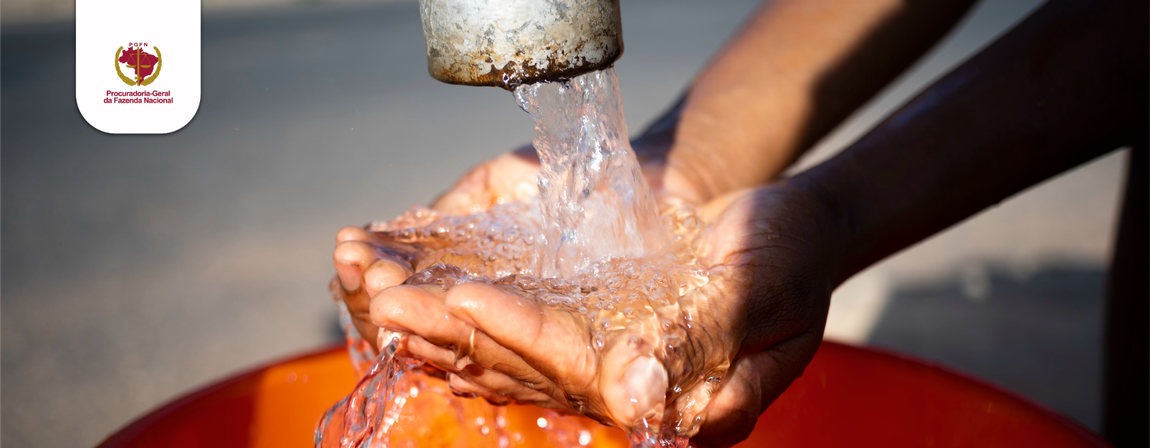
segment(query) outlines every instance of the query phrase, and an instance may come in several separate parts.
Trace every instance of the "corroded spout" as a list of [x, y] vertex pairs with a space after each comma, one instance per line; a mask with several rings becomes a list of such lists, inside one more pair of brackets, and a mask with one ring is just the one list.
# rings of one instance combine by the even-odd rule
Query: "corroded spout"
[[622, 36], [618, 0], [420, 0], [421, 15], [427, 51], [429, 74], [438, 80], [454, 84], [496, 86], [510, 90], [521, 84], [570, 78], [585, 73], [610, 67], [623, 51]]

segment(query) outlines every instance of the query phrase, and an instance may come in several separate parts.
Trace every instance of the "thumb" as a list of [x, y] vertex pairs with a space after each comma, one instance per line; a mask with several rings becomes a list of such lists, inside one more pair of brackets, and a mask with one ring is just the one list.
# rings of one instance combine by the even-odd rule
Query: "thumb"
[[704, 412], [704, 419], [699, 431], [691, 440], [692, 446], [703, 448], [731, 446], [747, 438], [752, 432], [761, 413], [790, 386], [793, 381], [800, 376], [819, 346], [821, 338], [813, 337], [811, 333], [803, 333], [763, 351], [738, 358], [712, 397]]
[[609, 414], [618, 425], [624, 428], [629, 428], [643, 425], [645, 419], [647, 427], [657, 431], [661, 423], [669, 380], [666, 369], [655, 357], [651, 345], [638, 336], [632, 335], [618, 341], [605, 353], [600, 378], [600, 393]]

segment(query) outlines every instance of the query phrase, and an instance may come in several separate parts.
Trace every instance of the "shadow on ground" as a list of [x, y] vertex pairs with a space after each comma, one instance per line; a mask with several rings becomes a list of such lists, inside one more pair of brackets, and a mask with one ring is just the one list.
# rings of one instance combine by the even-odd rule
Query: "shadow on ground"
[[1106, 270], [1098, 266], [1062, 265], [1030, 269], [1005, 266], [969, 267], [942, 279], [897, 285], [869, 340], [871, 344], [935, 361], [982, 378], [1043, 403], [1096, 430], [1100, 427], [1103, 300]]

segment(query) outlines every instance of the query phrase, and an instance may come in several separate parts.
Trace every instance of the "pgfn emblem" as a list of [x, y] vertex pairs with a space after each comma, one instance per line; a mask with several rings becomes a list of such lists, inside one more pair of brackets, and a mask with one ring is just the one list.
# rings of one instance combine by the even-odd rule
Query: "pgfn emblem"
[[[117, 50], [115, 64], [117, 73], [122, 81], [129, 86], [147, 86], [156, 80], [162, 67], [162, 55], [158, 47], [152, 47], [156, 54], [151, 54], [141, 49], [148, 44], [135, 44], [138, 46], [131, 46], [125, 51], [123, 45]], [[120, 65], [134, 70], [134, 78], [125, 75]]]

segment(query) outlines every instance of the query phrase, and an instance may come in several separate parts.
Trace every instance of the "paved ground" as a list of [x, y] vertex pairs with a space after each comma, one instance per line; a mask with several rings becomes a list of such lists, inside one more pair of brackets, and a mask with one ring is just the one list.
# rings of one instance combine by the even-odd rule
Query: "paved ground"
[[[90, 446], [130, 419], [184, 391], [246, 367], [337, 340], [333, 308], [326, 296], [333, 233], [341, 226], [395, 215], [412, 203], [426, 202], [470, 165], [530, 139], [530, 122], [505, 91], [442, 85], [427, 77], [417, 10], [413, 2], [291, 8], [205, 16], [203, 23], [203, 98], [198, 115], [188, 127], [170, 136], [109, 136], [86, 126], [73, 104], [74, 40], [70, 24], [3, 27], [0, 69], [3, 231], [2, 276], [2, 444], [13, 446]], [[1123, 158], [1116, 153], [1012, 200], [860, 275], [837, 292], [828, 337], [900, 349], [975, 373], [1031, 396], [1095, 428], [1098, 422], [1100, 300]], [[637, 130], [670, 102], [753, 5], [749, 0], [703, 1], [623, 1], [628, 50], [618, 65], [630, 127]], [[811, 154], [808, 164], [839, 149], [921, 86], [983, 45], [1036, 5], [1036, 0], [986, 0], [953, 38]]]
[[[0, 20], [4, 25], [15, 24], [44, 23], [65, 20], [73, 20], [75, 16], [75, 0], [7, 0], [0, 4]], [[288, 8], [306, 6], [378, 3], [387, 2], [405, 2], [410, 0], [199, 0], [203, 12], [212, 13], [235, 11], [252, 11], [271, 8]]]

